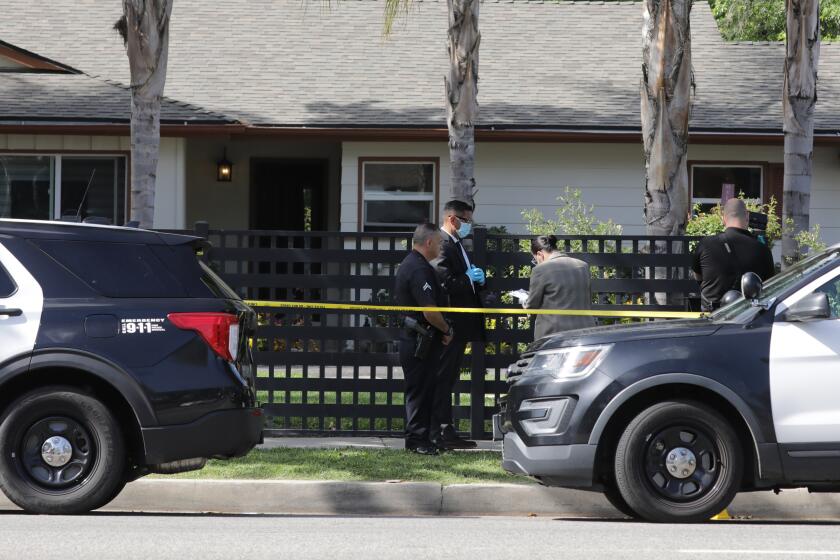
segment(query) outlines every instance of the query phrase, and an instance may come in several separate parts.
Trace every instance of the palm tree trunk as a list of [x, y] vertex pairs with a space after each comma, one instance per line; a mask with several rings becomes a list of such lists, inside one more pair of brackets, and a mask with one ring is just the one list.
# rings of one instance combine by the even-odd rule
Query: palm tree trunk
[[449, 72], [445, 80], [447, 107], [447, 119], [449, 135], [450, 169], [450, 185], [452, 199], [460, 200], [474, 206], [474, 198], [476, 183], [474, 176], [475, 150], [475, 134], [474, 127], [478, 118], [479, 108], [477, 100], [480, 33], [478, 28], [479, 8], [479, 0], [447, 0], [449, 21], [448, 36], [448, 49], [450, 60]]
[[690, 40], [690, 20], [691, 0], [644, 0], [643, 80], [641, 90], [641, 117], [646, 167], [645, 188], [645, 215], [648, 235], [679, 235], [684, 233], [689, 211], [687, 162], [688, 130], [693, 82]]
[[[643, 77], [641, 89], [641, 120], [645, 159], [645, 218], [648, 235], [667, 236], [684, 234], [689, 212], [689, 196], [687, 163], [688, 131], [693, 81], [691, 61], [690, 14], [692, 0], [643, 0]], [[656, 267], [647, 271], [647, 277], [656, 279], [681, 278], [681, 270]], [[654, 297], [657, 305], [681, 305], [681, 296], [674, 294], [670, 297], [664, 292], [655, 292]], [[667, 241], [651, 243], [651, 253], [668, 253]], [[682, 252], [685, 248], [677, 244], [671, 247], [672, 252]]]
[[138, 221], [141, 227], [150, 228], [154, 226], [155, 189], [160, 140], [160, 110], [165, 82], [168, 57], [169, 22], [172, 8], [172, 0], [123, 0], [125, 22], [123, 28], [131, 75], [131, 191], [130, 214], [131, 220]]
[[783, 107], [784, 123], [784, 155], [783, 214], [784, 224], [792, 224], [792, 228], [784, 227], [782, 242], [782, 266], [787, 266], [799, 258], [799, 248], [793, 237], [797, 232], [809, 230], [810, 195], [812, 171], [814, 112], [817, 99], [817, 71], [820, 47], [819, 0], [786, 0], [786, 53], [784, 73]]

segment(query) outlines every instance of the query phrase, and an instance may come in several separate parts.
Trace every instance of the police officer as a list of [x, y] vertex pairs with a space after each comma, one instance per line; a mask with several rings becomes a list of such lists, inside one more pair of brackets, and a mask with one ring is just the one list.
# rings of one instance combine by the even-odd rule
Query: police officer
[[724, 233], [702, 239], [694, 252], [692, 269], [701, 285], [701, 303], [703, 311], [709, 312], [718, 308], [725, 293], [730, 290], [740, 290], [740, 281], [743, 274], [754, 271], [764, 282], [775, 274], [775, 266], [771, 252], [767, 246], [753, 236], [747, 228], [749, 216], [745, 203], [740, 199], [734, 198], [727, 201], [723, 209]]
[[[405, 433], [405, 449], [424, 455], [437, 455], [438, 449], [430, 442], [432, 409], [438, 361], [443, 347], [449, 344], [452, 339], [454, 332], [441, 313], [436, 311], [407, 313], [399, 344], [400, 361], [404, 374], [406, 418]], [[413, 249], [400, 265], [396, 277], [395, 298], [398, 306], [429, 307], [443, 306], [443, 294], [434, 270], [429, 262], [440, 254], [441, 242], [438, 228], [433, 224], [421, 224], [415, 230], [413, 237]]]

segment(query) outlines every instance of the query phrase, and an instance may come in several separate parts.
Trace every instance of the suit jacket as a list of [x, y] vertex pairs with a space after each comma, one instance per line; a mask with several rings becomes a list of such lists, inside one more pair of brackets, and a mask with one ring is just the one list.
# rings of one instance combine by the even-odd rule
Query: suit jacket
[[[591, 309], [590, 269], [588, 264], [580, 260], [554, 252], [550, 258], [532, 269], [529, 296], [525, 304], [527, 309]], [[591, 317], [552, 315], [538, 315], [535, 324], [535, 340], [562, 331], [595, 326], [595, 320]]]
[[[466, 275], [467, 265], [462, 253], [460, 241], [455, 242], [449, 234], [441, 229], [442, 246], [440, 256], [431, 262], [444, 289], [448, 298], [448, 306], [455, 307], [482, 307], [480, 293], [485, 288], [478, 284], [472, 284], [470, 280]], [[468, 340], [484, 340], [484, 319], [482, 314], [455, 313], [446, 317], [452, 322], [456, 337]]]

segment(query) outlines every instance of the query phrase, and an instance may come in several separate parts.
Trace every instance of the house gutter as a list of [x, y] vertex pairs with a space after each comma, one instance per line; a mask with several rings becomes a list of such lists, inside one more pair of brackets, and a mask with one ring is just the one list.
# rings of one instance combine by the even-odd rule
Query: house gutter
[[[61, 123], [42, 123], [24, 122], [19, 124], [13, 123], [0, 123], [0, 134], [32, 134], [126, 136], [130, 135], [130, 125], [126, 123], [92, 123], [77, 124]], [[162, 123], [160, 127], [162, 137], [179, 137], [210, 136], [242, 134], [247, 127], [238, 123], [196, 123], [187, 122], [180, 124]]]
[[[301, 140], [334, 141], [442, 141], [448, 138], [447, 128], [398, 126], [390, 127], [325, 127], [253, 125], [238, 123], [184, 121], [180, 123], [168, 122], [161, 123], [161, 136], [172, 137], [231, 136], [238, 135]], [[525, 128], [486, 126], [476, 129], [476, 140], [483, 142], [610, 143], [641, 143], [641, 131], [633, 129], [579, 129]], [[131, 133], [129, 123], [72, 123], [28, 121], [0, 123], [0, 133], [13, 134], [44, 134], [125, 136]], [[693, 144], [766, 145], [782, 145], [785, 137], [781, 131], [749, 131], [695, 130], [690, 132], [689, 142]], [[814, 137], [816, 145], [840, 145], [840, 133], [832, 131], [816, 131]]]

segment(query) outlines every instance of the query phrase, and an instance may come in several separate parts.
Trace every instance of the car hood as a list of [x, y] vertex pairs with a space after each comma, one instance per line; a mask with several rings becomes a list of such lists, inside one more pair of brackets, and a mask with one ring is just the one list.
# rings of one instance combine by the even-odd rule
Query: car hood
[[648, 339], [705, 336], [712, 334], [722, 326], [707, 319], [692, 319], [690, 320], [671, 320], [640, 323], [613, 325], [568, 331], [549, 336], [534, 342], [528, 351], [544, 350], [572, 346], [613, 343], [617, 342]]

